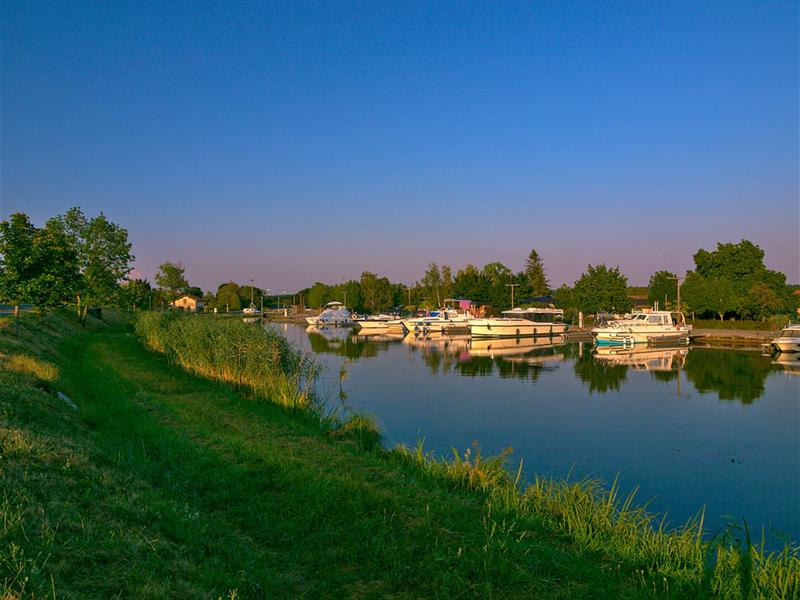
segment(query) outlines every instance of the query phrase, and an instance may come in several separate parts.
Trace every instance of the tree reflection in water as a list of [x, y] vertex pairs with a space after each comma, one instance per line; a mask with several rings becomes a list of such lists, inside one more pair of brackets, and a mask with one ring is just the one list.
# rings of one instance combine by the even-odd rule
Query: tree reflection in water
[[619, 391], [622, 384], [627, 379], [628, 365], [605, 362], [596, 360], [593, 354], [589, 352], [585, 352], [582, 357], [576, 357], [573, 367], [575, 373], [587, 386], [590, 393], [596, 392], [603, 393], [610, 391]]
[[733, 401], [737, 400], [744, 404], [749, 404], [761, 397], [765, 391], [765, 383], [770, 373], [781, 369], [772, 364], [772, 358], [753, 351], [704, 348], [692, 348], [687, 358], [685, 368], [687, 378], [700, 393], [716, 392], [720, 400]]
[[772, 363], [772, 357], [760, 355], [757, 351], [688, 347], [635, 346], [631, 348], [593, 348], [591, 343], [555, 343], [537, 348], [529, 345], [547, 343], [547, 340], [519, 340], [516, 347], [511, 341], [477, 341], [465, 336], [418, 337], [364, 336], [347, 329], [318, 329], [308, 328], [308, 338], [313, 352], [339, 355], [352, 360], [374, 357], [402, 340], [411, 352], [420, 356], [432, 375], [456, 374], [467, 377], [495, 376], [536, 381], [544, 372], [556, 370], [560, 362], [572, 360], [574, 373], [587, 387], [590, 393], [619, 392], [632, 372], [647, 371], [653, 379], [666, 382], [678, 380], [681, 370], [699, 393], [716, 392], [720, 400], [751, 403], [764, 395], [766, 381], [771, 373], [782, 370], [780, 366]]
[[334, 330], [318, 329], [307, 328], [309, 343], [313, 352], [319, 353], [339, 355], [350, 359], [371, 358], [388, 349], [393, 342], [389, 340], [368, 340], [362, 336], [355, 335], [352, 330], [344, 329]]

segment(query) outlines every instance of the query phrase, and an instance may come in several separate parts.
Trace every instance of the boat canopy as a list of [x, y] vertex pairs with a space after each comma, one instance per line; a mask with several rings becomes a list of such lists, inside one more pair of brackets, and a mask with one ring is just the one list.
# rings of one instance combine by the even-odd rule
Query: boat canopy
[[324, 306], [327, 308], [331, 308], [342, 307], [345, 305], [342, 303], [337, 301], [333, 301], [328, 303]]

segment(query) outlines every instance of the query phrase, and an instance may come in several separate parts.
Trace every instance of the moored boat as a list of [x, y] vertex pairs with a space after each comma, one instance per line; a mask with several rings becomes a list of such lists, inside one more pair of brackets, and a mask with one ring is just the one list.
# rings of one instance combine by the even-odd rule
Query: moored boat
[[781, 331], [781, 333], [770, 342], [772, 348], [780, 352], [800, 352], [800, 325], [789, 325]]
[[647, 343], [662, 343], [685, 344], [689, 342], [689, 336], [692, 326], [687, 324], [683, 313], [672, 313], [668, 311], [653, 311], [645, 313], [635, 313], [620, 319], [611, 320], [591, 330], [591, 334], [598, 345], [627, 345]]
[[563, 322], [563, 311], [559, 309], [547, 308], [517, 308], [502, 312], [502, 318], [473, 319], [469, 322], [471, 335], [478, 337], [525, 337], [562, 335], [565, 331], [565, 326]]
[[324, 325], [347, 325], [351, 324], [350, 313], [346, 306], [340, 302], [333, 301], [326, 304], [323, 311], [317, 316], [313, 317], [307, 317], [306, 320], [309, 325], [321, 326]]
[[395, 316], [383, 314], [379, 314], [363, 318], [353, 319], [353, 323], [362, 329], [387, 329], [390, 322], [396, 320]]
[[429, 316], [419, 317], [413, 317], [402, 320], [402, 324], [409, 333], [418, 333], [422, 334], [433, 333], [442, 333], [446, 334], [460, 332], [468, 332], [470, 320], [468, 316], [453, 309], [445, 308]]

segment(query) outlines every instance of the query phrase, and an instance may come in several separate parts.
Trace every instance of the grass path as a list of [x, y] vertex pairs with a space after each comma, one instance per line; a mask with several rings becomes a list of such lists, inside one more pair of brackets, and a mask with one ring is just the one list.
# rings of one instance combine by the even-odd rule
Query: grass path
[[87, 431], [88, 460], [98, 465], [84, 489], [59, 480], [78, 505], [61, 507], [62, 524], [73, 530], [75, 519], [91, 521], [85, 545], [71, 538], [65, 547], [52, 546], [53, 588], [92, 596], [215, 597], [234, 589], [241, 597], [432, 597], [549, 597], [558, 598], [646, 596], [633, 571], [609, 559], [587, 553], [548, 533], [538, 522], [513, 522], [484, 504], [478, 494], [455, 490], [381, 454], [358, 452], [353, 446], [320, 434], [317, 426], [281, 409], [242, 398], [224, 386], [189, 375], [142, 348], [132, 335], [119, 328], [68, 339], [62, 345], [61, 385], [81, 408], [81, 419]]

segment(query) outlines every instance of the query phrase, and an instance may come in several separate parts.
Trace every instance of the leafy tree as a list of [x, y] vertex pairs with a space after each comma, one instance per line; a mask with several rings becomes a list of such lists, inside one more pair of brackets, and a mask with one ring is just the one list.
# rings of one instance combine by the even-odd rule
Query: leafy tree
[[247, 306], [260, 304], [261, 297], [264, 293], [263, 290], [257, 287], [249, 285], [244, 285], [239, 288], [240, 304], [242, 307]]
[[9, 220], [0, 222], [0, 301], [12, 304], [18, 309], [19, 305], [29, 300], [27, 283], [35, 276], [35, 265], [31, 259], [30, 252], [37, 229], [31, 223], [28, 216], [22, 213], [14, 213]]
[[[653, 274], [650, 278], [647, 291], [648, 295], [648, 301], [651, 305], [658, 300], [659, 303], [666, 302], [675, 303], [677, 299], [677, 277], [669, 271], [661, 270]], [[667, 303], [662, 304], [666, 310]]]
[[155, 275], [155, 281], [164, 293], [166, 299], [170, 302], [176, 299], [188, 286], [188, 282], [185, 276], [185, 268], [180, 262], [176, 263], [167, 262], [160, 265]]
[[221, 310], [223, 309], [236, 311], [241, 310], [242, 306], [241, 301], [240, 287], [235, 282], [229, 282], [220, 286], [219, 287], [216, 296], [216, 301], [217, 307]]
[[[723, 317], [726, 312], [735, 312], [741, 317], [753, 317], [762, 318], [784, 309], [787, 304], [790, 292], [786, 284], [785, 274], [767, 269], [764, 263], [764, 250], [747, 240], [742, 240], [738, 243], [717, 243], [717, 249], [711, 252], [701, 249], [694, 255], [696, 268], [695, 273], [703, 278], [705, 285], [701, 285], [696, 278], [694, 288], [690, 293], [696, 300], [702, 296], [704, 311], [694, 308], [698, 312], [713, 312]], [[750, 292], [755, 289], [760, 296], [760, 304], [751, 301]], [[770, 288], [774, 294], [767, 294], [763, 286], [758, 286], [759, 283]]]
[[441, 268], [441, 288], [440, 292], [443, 300], [452, 297], [453, 293], [453, 278], [450, 265], [443, 265]]
[[765, 320], [768, 316], [778, 313], [783, 308], [784, 303], [778, 294], [774, 289], [764, 282], [756, 282], [750, 289], [746, 296], [747, 302], [744, 309], [748, 315], [758, 319]]
[[484, 266], [481, 272], [481, 276], [485, 279], [485, 284], [488, 289], [488, 296], [487, 301], [495, 308], [499, 310], [510, 308], [511, 302], [511, 291], [506, 285], [514, 282], [514, 276], [511, 270], [506, 266], [499, 262], [492, 262]]
[[113, 303], [118, 297], [119, 283], [127, 278], [133, 259], [127, 230], [108, 220], [102, 212], [95, 218], [87, 219], [79, 207], [74, 207], [64, 214], [48, 221], [47, 227], [58, 231], [65, 236], [76, 256], [80, 276], [75, 294], [78, 314], [85, 320], [86, 312], [91, 304], [102, 306]]
[[218, 307], [217, 296], [213, 292], [209, 291], [202, 296], [202, 301], [204, 305], [204, 310], [212, 310]]
[[480, 303], [489, 302], [489, 286], [488, 281], [483, 278], [481, 273], [473, 264], [467, 264], [464, 268], [458, 271], [454, 279], [452, 289], [454, 295], [461, 298], [468, 298], [475, 302]]
[[125, 308], [132, 309], [144, 309], [148, 308], [153, 300], [153, 290], [151, 285], [147, 279], [138, 279], [130, 279], [121, 286], [121, 303]]
[[68, 240], [58, 228], [47, 226], [45, 228], [36, 230], [30, 250], [30, 257], [33, 268], [33, 274], [28, 283], [28, 292], [31, 302], [38, 307], [41, 312], [61, 305], [70, 298], [79, 282], [79, 276], [76, 256]]
[[420, 283], [428, 306], [433, 306], [437, 308], [442, 306], [443, 297], [443, 281], [441, 271], [436, 263], [430, 263]]
[[722, 321], [726, 313], [735, 310], [741, 302], [735, 293], [733, 284], [727, 279], [717, 277], [707, 278], [696, 272], [689, 272], [682, 288], [687, 307], [699, 314], [708, 313], [713, 313], [719, 316]]
[[593, 266], [589, 264], [587, 270], [575, 283], [573, 293], [574, 301], [579, 309], [590, 313], [607, 312], [624, 312], [630, 310], [632, 305], [627, 293], [627, 278], [620, 272], [618, 267], [609, 268], [604, 264]]
[[574, 296], [573, 289], [566, 284], [563, 284], [553, 292], [553, 295], [557, 306], [563, 309], [573, 309], [577, 307]]
[[543, 264], [536, 250], [532, 249], [526, 262], [524, 274], [528, 284], [530, 286], [529, 293], [537, 297], [549, 294], [549, 284]]
[[[387, 278], [378, 278], [376, 274], [366, 271], [362, 273], [360, 281], [360, 294], [363, 298], [363, 304], [366, 309], [373, 314], [389, 308], [392, 304], [392, 286]], [[350, 303], [355, 307], [355, 303]]]
[[7, 221], [0, 223], [0, 300], [10, 302], [17, 307], [23, 302], [31, 302], [42, 311], [58, 306], [71, 296], [78, 284], [79, 278], [77, 258], [73, 247], [62, 229], [50, 223], [43, 229], [38, 229], [31, 224], [27, 215], [16, 213]]
[[306, 298], [307, 305], [314, 308], [322, 308], [326, 303], [330, 301], [331, 293], [330, 287], [320, 282], [315, 282], [308, 292]]

